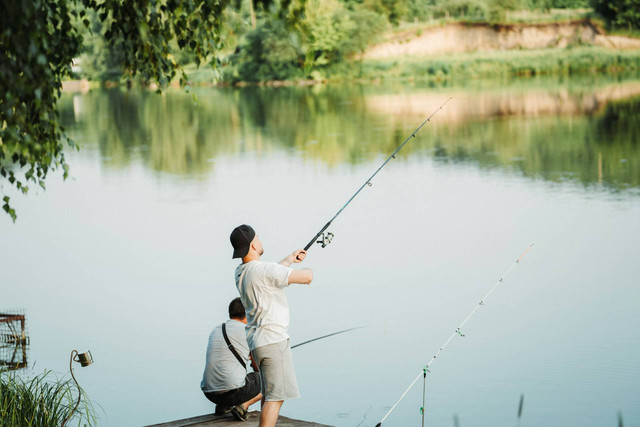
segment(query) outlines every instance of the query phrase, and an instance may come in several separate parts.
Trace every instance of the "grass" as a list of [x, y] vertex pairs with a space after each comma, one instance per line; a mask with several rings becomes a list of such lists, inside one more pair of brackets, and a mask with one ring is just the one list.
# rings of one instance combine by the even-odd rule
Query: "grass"
[[549, 11], [533, 10], [529, 10], [509, 11], [505, 13], [504, 19], [495, 22], [487, 17], [459, 16], [437, 18], [424, 20], [404, 21], [400, 22], [399, 25], [389, 30], [389, 34], [400, 33], [410, 30], [419, 30], [435, 27], [443, 26], [450, 23], [462, 23], [509, 24], [521, 23], [522, 24], [536, 24], [566, 22], [591, 18], [593, 14], [593, 9], [550, 9]]
[[636, 38], [640, 38], [640, 29], [626, 28], [613, 28], [609, 30], [608, 34], [613, 35], [623, 36]]
[[410, 57], [386, 60], [367, 61], [363, 62], [359, 77], [363, 79], [418, 79], [438, 81], [450, 81], [458, 79], [525, 77], [544, 75], [569, 76], [583, 74], [633, 72], [640, 70], [640, 51], [619, 51], [596, 47], [580, 46], [575, 48], [485, 52], [442, 56], [430, 58]]
[[[50, 427], [59, 427], [71, 413], [76, 403], [78, 391], [74, 383], [69, 380], [64, 381], [50, 378], [50, 372], [46, 372], [29, 380], [24, 380], [14, 372], [0, 372], [0, 427], [27, 426]], [[96, 424], [96, 417], [92, 405], [88, 400], [85, 393], [81, 391], [82, 396], [80, 405], [69, 421], [69, 425], [87, 425], [91, 426]]]
[[548, 12], [537, 10], [507, 11], [505, 23], [548, 23], [561, 22], [584, 19], [590, 17], [593, 11], [592, 9], [550, 9]]
[[[463, 53], [425, 58], [421, 57], [402, 57], [380, 60], [366, 60], [362, 62], [348, 62], [338, 63], [322, 72], [328, 81], [359, 80], [364, 81], [391, 80], [418, 80], [441, 84], [464, 80], [493, 79], [544, 76], [573, 77], [583, 75], [633, 73], [640, 72], [640, 50], [615, 50], [591, 46], [574, 46], [576, 47], [532, 50], [517, 50]], [[205, 66], [199, 69], [186, 67], [192, 85], [210, 85], [219, 82], [217, 72]]]

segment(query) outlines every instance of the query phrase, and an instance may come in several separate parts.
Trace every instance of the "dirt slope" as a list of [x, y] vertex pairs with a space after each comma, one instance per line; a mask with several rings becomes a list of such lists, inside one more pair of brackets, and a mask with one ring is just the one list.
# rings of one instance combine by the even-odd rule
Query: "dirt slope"
[[380, 59], [404, 56], [431, 56], [454, 53], [525, 49], [561, 48], [577, 44], [599, 46], [618, 49], [640, 49], [640, 39], [628, 37], [607, 35], [589, 20], [580, 20], [558, 23], [499, 25], [459, 23], [453, 23], [441, 26], [395, 33], [386, 40], [369, 48], [364, 55], [364, 59]]

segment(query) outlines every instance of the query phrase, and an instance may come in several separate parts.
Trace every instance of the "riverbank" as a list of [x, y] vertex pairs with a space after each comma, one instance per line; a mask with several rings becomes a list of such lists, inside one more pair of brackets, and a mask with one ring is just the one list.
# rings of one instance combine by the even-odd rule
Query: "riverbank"
[[[633, 73], [640, 71], [640, 38], [629, 35], [607, 34], [599, 22], [589, 19], [576, 19], [559, 22], [547, 22], [494, 24], [468, 21], [443, 22], [437, 25], [419, 25], [392, 30], [381, 36], [380, 42], [367, 48], [361, 55], [312, 71], [308, 77], [281, 81], [267, 81], [252, 83], [234, 80], [234, 65], [226, 61], [218, 70], [193, 64], [184, 66], [191, 86], [260, 85], [276, 86], [293, 85], [312, 85], [318, 83], [348, 81], [373, 82], [384, 80], [414, 80], [427, 81], [433, 84], [448, 84], [470, 79], [499, 79], [545, 75], [550, 76], [564, 76]], [[91, 86], [83, 84], [67, 84], [62, 90], [83, 92], [99, 83], [91, 81]], [[116, 86], [119, 82], [105, 82], [105, 86]], [[170, 85], [176, 87], [180, 84], [177, 78]], [[153, 84], [149, 88], [156, 91], [157, 87]]]
[[[395, 81], [421, 81], [432, 85], [453, 86], [466, 86], [470, 80], [481, 80], [502, 81], [517, 78], [528, 78], [542, 76], [555, 77], [602, 76], [633, 75], [640, 72], [640, 51], [614, 50], [598, 47], [587, 47], [487, 52], [435, 56], [431, 58], [411, 57], [383, 60], [363, 60], [359, 62], [339, 64], [327, 70], [326, 74], [319, 78], [251, 83], [243, 82], [230, 83], [220, 79], [214, 70], [206, 68], [186, 67], [191, 86], [205, 87], [216, 86], [305, 86], [326, 83], [336, 83], [348, 81], [362, 83], [378, 83], [386, 80]], [[100, 87], [99, 83], [85, 80], [63, 82], [63, 92], [78, 92], [85, 93], [89, 90]], [[171, 87], [180, 87], [176, 79], [171, 83]], [[119, 85], [110, 81], [105, 87], [113, 87]], [[148, 87], [154, 91], [158, 87], [153, 84]]]
[[502, 79], [541, 76], [612, 75], [624, 73], [634, 73], [640, 71], [640, 50], [621, 50], [590, 46], [579, 47], [499, 51], [449, 54], [445, 54], [429, 57], [412, 56], [387, 59], [364, 59], [354, 62], [337, 64], [329, 68], [321, 75], [317, 75], [312, 79], [302, 79], [283, 81], [270, 81], [254, 83], [240, 82], [233, 83], [216, 79], [213, 70], [205, 69], [188, 68], [187, 72], [192, 86], [231, 85], [238, 86], [255, 85], [274, 86], [307, 85], [321, 83], [351, 81], [365, 83], [386, 80], [427, 81], [433, 84], [457, 84], [469, 79]]
[[608, 35], [601, 23], [590, 19], [575, 19], [557, 22], [513, 23], [494, 23], [467, 21], [452, 22], [441, 25], [426, 25], [391, 31], [383, 35], [380, 42], [368, 47], [361, 57], [366, 60], [390, 59], [404, 57], [431, 57], [446, 54], [530, 50], [587, 46], [593, 46], [616, 50], [640, 50], [640, 38], [621, 35]]
[[[448, 82], [468, 79], [525, 77], [543, 75], [571, 76], [581, 74], [615, 74], [640, 71], [640, 38], [629, 35], [607, 34], [600, 22], [589, 19], [575, 19], [557, 22], [516, 23], [496, 24], [457, 21], [435, 25], [424, 25], [390, 31], [381, 37], [380, 42], [367, 48], [359, 57], [332, 65], [313, 73], [314, 80], [298, 80], [286, 82], [260, 82], [267, 85], [306, 84], [321, 81], [373, 81], [390, 79], [413, 80], [425, 80], [433, 82]], [[213, 77], [213, 71], [193, 69], [189, 74], [193, 84], [207, 84]], [[222, 72], [223, 77], [233, 66], [229, 65]]]
[[358, 78], [367, 80], [384, 79], [418, 79], [438, 81], [464, 79], [524, 77], [542, 75], [570, 76], [577, 74], [612, 74], [640, 70], [640, 50], [615, 50], [592, 46], [582, 46], [571, 48], [556, 48], [529, 50], [516, 50], [450, 54], [443, 54], [427, 58], [411, 56], [392, 59], [377, 59], [363, 60], [357, 69], [336, 69], [329, 78]]

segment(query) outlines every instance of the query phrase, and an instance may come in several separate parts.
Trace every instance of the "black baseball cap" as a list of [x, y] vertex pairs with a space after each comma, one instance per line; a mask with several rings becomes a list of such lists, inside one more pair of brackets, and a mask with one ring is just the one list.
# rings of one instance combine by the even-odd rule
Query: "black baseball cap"
[[248, 254], [251, 243], [256, 234], [253, 228], [248, 225], [244, 224], [235, 228], [232, 232], [230, 236], [230, 240], [234, 250], [232, 258], [240, 258], [245, 256]]

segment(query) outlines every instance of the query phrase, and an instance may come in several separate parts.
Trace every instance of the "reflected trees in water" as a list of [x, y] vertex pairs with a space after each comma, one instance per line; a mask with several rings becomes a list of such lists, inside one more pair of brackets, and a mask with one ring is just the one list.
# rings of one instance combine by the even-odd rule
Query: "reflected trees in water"
[[[399, 92], [394, 88], [351, 85], [343, 86], [221, 88], [196, 90], [195, 95], [177, 91], [158, 96], [149, 92], [112, 90], [65, 97], [62, 104], [63, 120], [74, 137], [83, 145], [97, 144], [104, 162], [111, 168], [123, 168], [139, 161], [154, 171], [206, 177], [218, 158], [249, 152], [259, 153], [281, 151], [332, 167], [344, 164], [354, 165], [392, 152], [411, 131], [431, 102], [446, 96], [441, 90], [408, 88]], [[500, 87], [453, 100], [443, 116], [431, 123], [426, 133], [408, 144], [400, 157], [413, 156], [433, 157], [436, 161], [473, 163], [481, 168], [500, 169], [554, 182], [572, 181], [586, 185], [603, 184], [614, 190], [640, 186], [640, 151], [637, 134], [640, 129], [640, 96], [625, 98], [615, 94], [625, 91], [622, 82], [612, 90], [606, 85], [599, 93], [593, 86], [551, 87], [541, 94], [538, 86], [528, 90], [518, 85], [513, 96]], [[639, 84], [631, 80], [633, 89]]]

